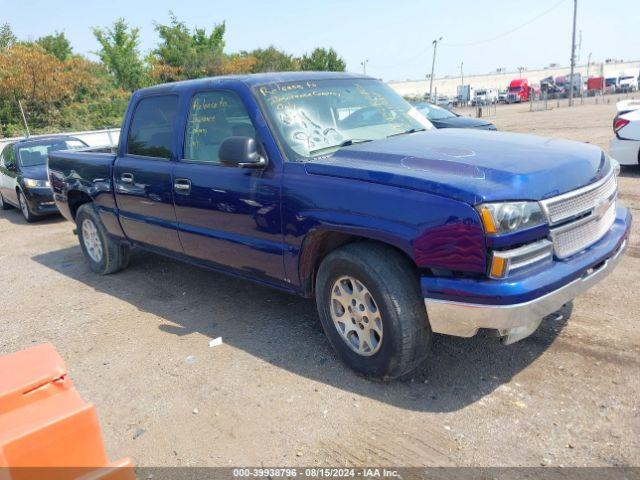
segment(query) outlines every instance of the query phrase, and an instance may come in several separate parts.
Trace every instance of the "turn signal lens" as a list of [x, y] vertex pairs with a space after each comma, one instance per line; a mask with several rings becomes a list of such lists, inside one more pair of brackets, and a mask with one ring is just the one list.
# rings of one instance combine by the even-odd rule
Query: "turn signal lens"
[[503, 258], [494, 256], [491, 265], [490, 274], [492, 278], [501, 278], [505, 276], [506, 270], [507, 261]]

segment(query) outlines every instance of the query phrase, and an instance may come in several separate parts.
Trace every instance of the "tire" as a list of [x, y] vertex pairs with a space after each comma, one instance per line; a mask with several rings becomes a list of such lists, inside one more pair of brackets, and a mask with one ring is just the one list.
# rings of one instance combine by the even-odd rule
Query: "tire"
[[91, 203], [86, 203], [79, 208], [76, 215], [76, 221], [79, 240], [82, 251], [92, 271], [102, 275], [106, 275], [114, 273], [127, 267], [129, 260], [130, 250], [128, 245], [122, 243], [112, 236], [108, 234], [93, 204]]
[[32, 223], [36, 221], [37, 217], [32, 213], [28, 203], [22, 191], [18, 191], [18, 203], [22, 214], [27, 223]]
[[0, 195], [0, 210], [8, 210], [12, 208], [9, 204], [5, 202], [3, 197], [1, 193]]
[[[405, 376], [423, 363], [428, 354], [432, 335], [419, 285], [419, 276], [406, 257], [390, 247], [372, 242], [360, 242], [348, 245], [332, 252], [322, 261], [317, 274], [315, 291], [317, 307], [323, 329], [330, 343], [342, 361], [358, 373], [369, 378], [385, 381]], [[358, 290], [353, 296], [348, 295], [350, 291]], [[345, 303], [353, 309], [344, 308]]]

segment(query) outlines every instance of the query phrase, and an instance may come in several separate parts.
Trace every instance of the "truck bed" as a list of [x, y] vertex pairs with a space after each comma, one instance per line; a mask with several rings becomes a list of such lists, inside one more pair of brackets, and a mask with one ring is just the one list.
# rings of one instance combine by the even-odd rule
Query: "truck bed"
[[49, 154], [48, 163], [49, 178], [55, 201], [61, 213], [68, 219], [73, 221], [75, 215], [74, 198], [69, 198], [67, 192], [73, 191], [74, 195], [86, 195], [100, 205], [110, 208], [115, 208], [115, 203], [113, 194], [112, 167], [116, 157], [115, 148], [107, 147], [94, 147], [78, 150], [55, 151]]

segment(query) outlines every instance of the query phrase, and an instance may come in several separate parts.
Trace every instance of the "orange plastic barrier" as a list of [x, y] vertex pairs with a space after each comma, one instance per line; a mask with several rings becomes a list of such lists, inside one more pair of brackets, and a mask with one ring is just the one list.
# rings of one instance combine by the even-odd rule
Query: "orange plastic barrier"
[[82, 479], [135, 480], [135, 474], [131, 460], [127, 458], [110, 464], [106, 456], [94, 405], [82, 399], [68, 376], [65, 364], [51, 344], [43, 344], [18, 352], [0, 357], [0, 480], [23, 480], [46, 479], [59, 480]]

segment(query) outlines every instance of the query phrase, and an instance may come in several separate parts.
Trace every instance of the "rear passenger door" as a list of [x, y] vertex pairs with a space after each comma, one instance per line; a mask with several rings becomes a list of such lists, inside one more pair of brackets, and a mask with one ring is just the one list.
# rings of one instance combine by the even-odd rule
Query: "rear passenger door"
[[119, 210], [120, 222], [125, 233], [130, 239], [153, 246], [181, 253], [182, 249], [178, 236], [176, 218], [173, 199], [173, 182], [172, 173], [174, 156], [175, 132], [179, 101], [178, 95], [157, 95], [140, 98], [134, 108], [123, 150], [115, 163], [113, 170], [116, 202]]
[[280, 189], [281, 167], [270, 161], [264, 168], [241, 168], [221, 165], [218, 154], [221, 143], [230, 136], [254, 137], [261, 144], [249, 114], [239, 95], [229, 90], [209, 90], [195, 93], [189, 101], [181, 159], [175, 163], [174, 178], [174, 194], [180, 239], [187, 255], [245, 273], [250, 276], [280, 281], [284, 277], [283, 256], [283, 243], [280, 210]]

